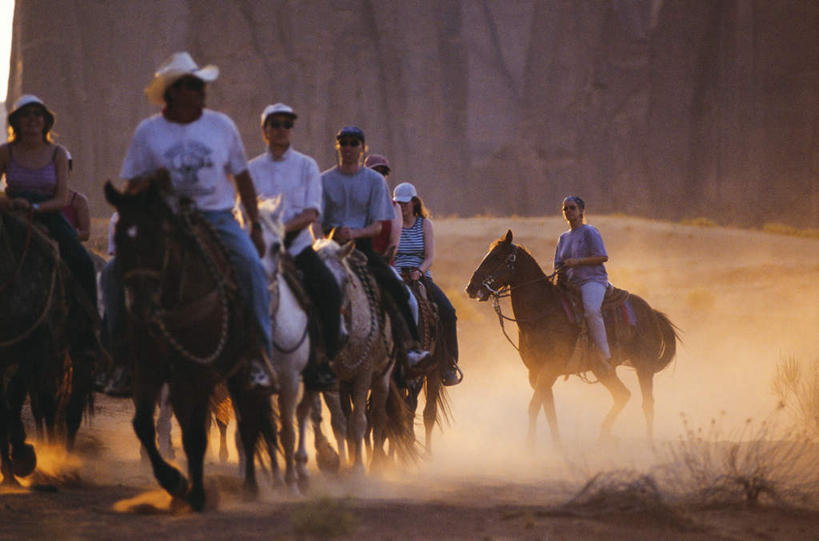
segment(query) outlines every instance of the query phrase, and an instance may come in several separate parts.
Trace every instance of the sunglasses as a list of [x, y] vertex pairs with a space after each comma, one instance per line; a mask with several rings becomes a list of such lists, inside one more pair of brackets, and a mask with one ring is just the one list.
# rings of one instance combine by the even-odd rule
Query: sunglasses
[[348, 140], [350, 139], [339, 140], [338, 145], [341, 147], [358, 147], [360, 143], [360, 141], [356, 139]]
[[289, 120], [279, 121], [275, 120], [271, 120], [266, 124], [271, 128], [276, 129], [283, 128], [287, 129], [291, 129], [294, 125], [293, 121]]
[[17, 116], [22, 117], [27, 117], [32, 116], [37, 117], [41, 117], [45, 116], [44, 111], [38, 107], [32, 107], [30, 108], [25, 108], [21, 110], [17, 114]]
[[184, 88], [196, 91], [204, 89], [205, 85], [204, 81], [198, 78], [194, 77], [184, 77], [175, 82], [172, 86], [179, 88]]
[[563, 206], [562, 210], [564, 211], [571, 210], [576, 210], [578, 207], [575, 205], [571, 205], [567, 206]]
[[390, 169], [386, 167], [382, 166], [376, 166], [378, 167], [373, 167], [374, 170], [378, 172], [383, 176], [387, 177], [390, 173]]

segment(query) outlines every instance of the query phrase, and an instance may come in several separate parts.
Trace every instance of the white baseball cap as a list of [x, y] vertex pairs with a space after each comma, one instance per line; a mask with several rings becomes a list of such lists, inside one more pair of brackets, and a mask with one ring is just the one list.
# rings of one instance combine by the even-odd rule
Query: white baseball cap
[[417, 193], [415, 188], [412, 183], [406, 182], [399, 184], [394, 188], [393, 198], [396, 202], [403, 203], [411, 202], [413, 197], [417, 197]]
[[293, 119], [299, 118], [298, 117], [290, 106], [280, 102], [278, 103], [266, 106], [261, 115], [261, 125], [264, 126], [266, 120], [270, 115], [279, 114], [290, 116]]

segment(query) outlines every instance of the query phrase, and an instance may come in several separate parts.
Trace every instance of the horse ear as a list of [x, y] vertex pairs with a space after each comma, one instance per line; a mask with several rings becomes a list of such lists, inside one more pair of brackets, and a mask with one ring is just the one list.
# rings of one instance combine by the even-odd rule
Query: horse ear
[[511, 243], [513, 239], [513, 234], [511, 230], [512, 229], [509, 229], [506, 234], [504, 238], [504, 242], [509, 243]]
[[348, 256], [352, 253], [355, 248], [355, 243], [352, 241], [347, 241], [341, 248], [340, 252], [339, 252], [342, 259]]
[[107, 202], [113, 206], [118, 208], [121, 202], [122, 198], [122, 193], [115, 188], [109, 178], [104, 185], [104, 191], [105, 197]]

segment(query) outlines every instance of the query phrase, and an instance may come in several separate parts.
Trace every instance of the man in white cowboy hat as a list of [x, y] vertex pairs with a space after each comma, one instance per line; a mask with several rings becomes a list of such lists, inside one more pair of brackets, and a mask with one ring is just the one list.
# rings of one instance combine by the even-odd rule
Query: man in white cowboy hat
[[[266, 106], [261, 115], [261, 131], [268, 150], [251, 160], [248, 166], [258, 195], [269, 197], [282, 196], [284, 206], [282, 219], [286, 234], [285, 245], [303, 276], [302, 283], [314, 306], [321, 324], [326, 358], [333, 359], [347, 335], [341, 313], [342, 293], [332, 274], [312, 248], [313, 238], [310, 229], [320, 216], [322, 207], [322, 187], [319, 169], [314, 159], [293, 149], [290, 141], [297, 116], [291, 107], [281, 103]], [[313, 390], [323, 390], [335, 386], [336, 379], [327, 362], [320, 362], [317, 355], [311, 355], [311, 362], [303, 373], [305, 386]]]
[[[218, 67], [211, 65], [200, 68], [187, 52], [176, 52], [161, 65], [145, 92], [150, 102], [164, 106], [161, 112], [143, 120], [136, 129], [125, 158], [120, 176], [128, 180], [163, 167], [168, 170], [177, 193], [189, 197], [218, 233], [227, 249], [245, 302], [257, 323], [257, 335], [260, 341], [260, 359], [251, 360], [249, 374], [251, 386], [270, 387], [274, 385], [274, 375], [262, 355], [272, 356], [272, 325], [269, 309], [269, 295], [264, 271], [259, 257], [264, 251], [253, 182], [249, 172], [244, 148], [236, 126], [228, 116], [205, 108], [206, 84], [218, 78]], [[252, 225], [249, 239], [232, 215], [237, 190]]]

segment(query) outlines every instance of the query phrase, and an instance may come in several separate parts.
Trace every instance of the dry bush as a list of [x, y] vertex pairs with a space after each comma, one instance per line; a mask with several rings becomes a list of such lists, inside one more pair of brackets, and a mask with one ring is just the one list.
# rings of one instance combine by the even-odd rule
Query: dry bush
[[296, 534], [300, 536], [310, 536], [321, 539], [350, 535], [355, 530], [355, 517], [347, 501], [326, 497], [302, 503], [292, 512], [290, 517]]
[[819, 359], [805, 366], [792, 356], [788, 356], [778, 361], [776, 373], [772, 382], [772, 389], [782, 405], [797, 427], [803, 430], [814, 439], [819, 439]]
[[682, 220], [681, 223], [683, 225], [703, 227], [715, 227], [719, 225], [713, 220], [709, 218], [705, 217], [697, 217], [695, 218], [687, 218]]
[[819, 238], [819, 229], [811, 228], [802, 229], [780, 223], [772, 222], [767, 222], [763, 224], [762, 230], [768, 233], [809, 238]]
[[756, 423], [750, 418], [738, 433], [724, 433], [719, 422], [712, 420], [707, 430], [692, 427], [683, 414], [684, 433], [676, 444], [669, 444], [670, 460], [661, 470], [671, 493], [684, 502], [703, 505], [744, 503], [751, 506], [761, 503], [810, 506], [816, 504], [817, 488], [819, 484], [819, 449], [802, 433], [779, 430], [773, 420]]

